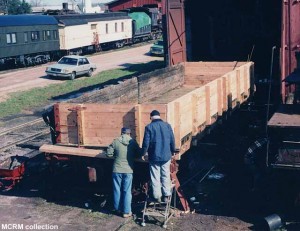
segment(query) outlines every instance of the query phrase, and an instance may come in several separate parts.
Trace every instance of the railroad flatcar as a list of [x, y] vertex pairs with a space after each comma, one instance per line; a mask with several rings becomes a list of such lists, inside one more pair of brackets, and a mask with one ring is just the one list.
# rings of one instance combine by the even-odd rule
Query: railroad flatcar
[[40, 63], [47, 62], [50, 58], [52, 52], [59, 50], [58, 24], [54, 17], [43, 15], [5, 15], [0, 17], [0, 62], [1, 66], [21, 65], [25, 66], [30, 65], [34, 65]]

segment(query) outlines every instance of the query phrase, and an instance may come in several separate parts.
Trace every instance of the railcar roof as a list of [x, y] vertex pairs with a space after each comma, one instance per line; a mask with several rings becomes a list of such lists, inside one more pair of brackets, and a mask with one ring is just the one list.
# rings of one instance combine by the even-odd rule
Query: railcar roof
[[89, 14], [82, 14], [62, 15], [54, 15], [58, 22], [63, 24], [66, 26], [76, 25], [87, 24], [88, 22], [101, 21], [105, 21], [121, 19], [130, 19], [130, 18], [127, 13], [123, 12], [111, 12], [113, 13], [109, 13]]
[[57, 23], [56, 19], [54, 17], [46, 15], [4, 15], [0, 16], [0, 25], [1, 27], [14, 26], [21, 26], [40, 25], [56, 25]]

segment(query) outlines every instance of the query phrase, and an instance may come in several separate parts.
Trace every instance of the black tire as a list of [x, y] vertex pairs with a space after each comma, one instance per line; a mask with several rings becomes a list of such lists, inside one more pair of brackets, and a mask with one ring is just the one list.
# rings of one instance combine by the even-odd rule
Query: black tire
[[88, 77], [92, 77], [93, 73], [93, 69], [92, 68], [90, 69], [89, 70], [87, 74]]
[[70, 80], [74, 80], [76, 77], [76, 72], [72, 72], [72, 73], [69, 78]]

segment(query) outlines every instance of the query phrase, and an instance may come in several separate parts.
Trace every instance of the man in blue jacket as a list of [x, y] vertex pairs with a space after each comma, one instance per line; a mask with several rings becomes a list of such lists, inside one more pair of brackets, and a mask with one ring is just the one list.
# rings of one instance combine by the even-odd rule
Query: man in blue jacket
[[161, 202], [161, 198], [163, 195], [163, 201], [166, 202], [171, 195], [171, 189], [170, 168], [171, 158], [173, 153], [175, 153], [175, 141], [173, 131], [169, 123], [162, 121], [159, 111], [153, 110], [150, 115], [151, 123], [145, 127], [144, 137], [142, 147], [142, 155], [148, 153], [148, 157], [150, 169], [150, 176], [152, 185], [153, 199], [157, 202]]

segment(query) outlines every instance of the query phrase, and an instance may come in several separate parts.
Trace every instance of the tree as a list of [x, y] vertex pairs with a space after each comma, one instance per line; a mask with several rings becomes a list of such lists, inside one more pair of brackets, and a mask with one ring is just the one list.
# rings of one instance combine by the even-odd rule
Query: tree
[[0, 0], [0, 13], [3, 14], [7, 14], [7, 10], [8, 0]]
[[14, 14], [12, 15], [21, 14], [31, 13], [31, 8], [30, 4], [29, 4], [23, 0], [9, 0], [8, 3], [8, 14]]
[[30, 3], [31, 6], [37, 7], [42, 6], [42, 0], [31, 0]]

